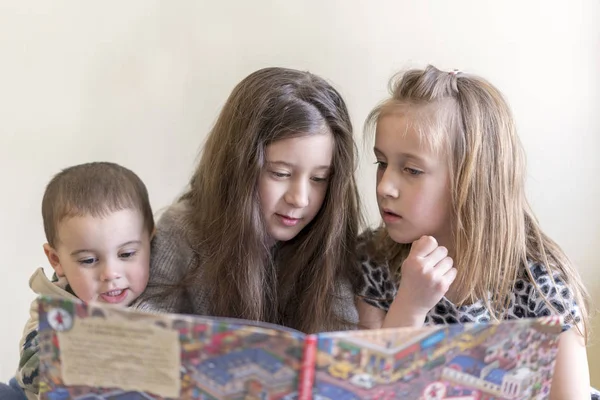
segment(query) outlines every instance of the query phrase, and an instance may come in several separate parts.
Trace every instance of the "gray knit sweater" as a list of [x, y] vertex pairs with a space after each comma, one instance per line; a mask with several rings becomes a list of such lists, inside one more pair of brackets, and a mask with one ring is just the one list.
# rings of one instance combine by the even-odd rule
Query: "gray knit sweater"
[[[194, 285], [192, 290], [179, 289], [163, 291], [165, 285], [176, 285], [196, 263], [196, 255], [192, 248], [189, 222], [185, 220], [186, 211], [189, 206], [184, 200], [170, 206], [160, 218], [157, 224], [157, 231], [152, 243], [150, 274], [148, 287], [136, 302], [134, 306], [141, 310], [153, 312], [180, 313], [202, 315], [210, 315], [210, 299], [206, 288], [202, 286], [202, 270], [198, 271], [197, 280], [198, 284]], [[359, 320], [355, 306], [353, 292], [349, 282], [340, 282], [337, 288], [334, 309], [339, 317], [354, 324]]]

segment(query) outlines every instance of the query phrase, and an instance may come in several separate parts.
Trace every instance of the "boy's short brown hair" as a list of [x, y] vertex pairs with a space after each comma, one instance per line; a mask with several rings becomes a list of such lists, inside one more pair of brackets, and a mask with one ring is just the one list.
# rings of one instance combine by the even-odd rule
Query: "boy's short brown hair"
[[128, 209], [134, 209], [140, 211], [144, 219], [144, 223], [150, 235], [154, 230], [154, 219], [146, 187], [139, 177], [132, 171], [115, 163], [105, 162], [91, 162], [70, 167], [63, 170], [53, 177], [47, 186], [42, 201], [42, 212], [44, 228], [47, 241], [54, 248], [58, 241], [58, 224], [67, 217], [84, 216], [102, 217], [112, 212]]

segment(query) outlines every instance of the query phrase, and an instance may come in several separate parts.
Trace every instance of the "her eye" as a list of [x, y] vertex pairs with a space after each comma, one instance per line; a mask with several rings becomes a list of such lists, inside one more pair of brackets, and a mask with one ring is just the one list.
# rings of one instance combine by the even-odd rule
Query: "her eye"
[[406, 167], [405, 170], [405, 171], [411, 175], [415, 175], [415, 176], [419, 175], [423, 173], [424, 172], [413, 168]]
[[318, 183], [327, 182], [329, 178], [327, 177], [312, 177], [314, 178], [310, 178], [314, 181]]
[[382, 161], [377, 160], [374, 164], [377, 165], [378, 169], [383, 170], [387, 168], [387, 163]]
[[290, 176], [290, 174], [288, 173], [283, 172], [271, 171], [271, 173], [274, 177], [279, 178], [285, 178]]

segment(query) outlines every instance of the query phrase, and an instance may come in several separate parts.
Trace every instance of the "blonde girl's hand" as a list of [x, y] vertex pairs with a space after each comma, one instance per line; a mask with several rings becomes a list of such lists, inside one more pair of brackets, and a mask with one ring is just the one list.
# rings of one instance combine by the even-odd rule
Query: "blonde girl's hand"
[[412, 244], [411, 251], [401, 266], [401, 279], [397, 294], [386, 317], [385, 327], [400, 326], [421, 326], [427, 314], [441, 299], [445, 294], [454, 280], [457, 272], [453, 265], [453, 260], [449, 256], [446, 248], [438, 245], [436, 239], [431, 236], [423, 236]]

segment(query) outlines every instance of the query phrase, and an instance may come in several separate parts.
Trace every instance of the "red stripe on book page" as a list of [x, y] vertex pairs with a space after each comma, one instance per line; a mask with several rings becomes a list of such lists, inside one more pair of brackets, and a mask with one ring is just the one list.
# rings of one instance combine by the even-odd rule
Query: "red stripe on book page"
[[312, 400], [312, 392], [314, 381], [315, 367], [316, 359], [317, 339], [317, 335], [310, 335], [305, 338], [303, 357], [299, 380], [298, 391], [298, 400]]

